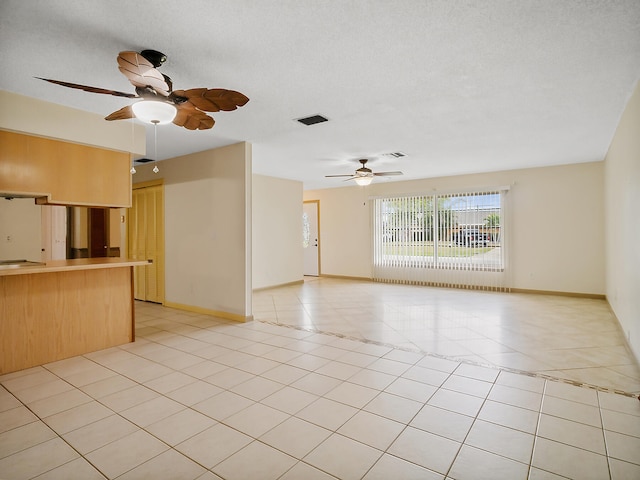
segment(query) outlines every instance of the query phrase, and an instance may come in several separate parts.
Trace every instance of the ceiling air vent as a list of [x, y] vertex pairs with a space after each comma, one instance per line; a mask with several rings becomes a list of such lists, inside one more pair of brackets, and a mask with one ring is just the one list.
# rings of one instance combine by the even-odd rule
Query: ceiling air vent
[[319, 115], [315, 115], [303, 118], [297, 119], [297, 121], [303, 124], [308, 126], [328, 121], [328, 119], [327, 118], [323, 116], [318, 114]]
[[402, 152], [394, 152], [390, 153], [386, 153], [382, 155], [385, 156], [395, 158], [401, 158], [406, 156], [406, 154]]

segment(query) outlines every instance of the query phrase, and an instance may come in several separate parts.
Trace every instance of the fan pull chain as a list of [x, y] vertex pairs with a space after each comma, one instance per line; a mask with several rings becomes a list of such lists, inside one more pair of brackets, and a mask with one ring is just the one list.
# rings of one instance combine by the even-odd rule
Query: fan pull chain
[[[135, 133], [134, 118], [132, 115], [131, 120], [131, 151], [135, 151], [133, 147], [135, 143]], [[136, 173], [135, 165], [134, 164], [135, 160], [133, 159], [133, 155], [131, 155], [131, 167], [130, 172], [132, 175]]]
[[156, 164], [153, 169], [153, 172], [157, 174], [159, 171], [159, 169], [157, 165], [158, 156], [157, 155], [157, 124], [160, 122], [157, 120], [153, 120], [151, 121], [154, 125], [154, 159], [156, 163]]

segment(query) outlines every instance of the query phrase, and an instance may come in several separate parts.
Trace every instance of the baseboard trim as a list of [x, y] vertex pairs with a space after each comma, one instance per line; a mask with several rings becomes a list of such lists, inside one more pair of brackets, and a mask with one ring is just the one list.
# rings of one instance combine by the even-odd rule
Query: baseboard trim
[[[596, 294], [575, 292], [553, 291], [530, 289], [525, 289], [509, 287], [501, 287], [498, 289], [494, 289], [487, 287], [477, 286], [479, 287], [469, 286], [431, 283], [429, 282], [417, 282], [414, 284], [436, 288], [440, 287], [466, 290], [470, 289], [473, 290], [500, 291], [510, 293], [518, 293], [542, 295], [549, 295], [591, 299], [606, 300], [606, 295], [602, 294]], [[368, 277], [348, 276], [328, 274], [321, 274], [320, 277], [362, 281], [375, 282], [373, 278]], [[390, 283], [405, 284], [402, 282], [391, 282], [380, 281], [380, 283]]]
[[271, 289], [276, 288], [291, 286], [300, 285], [304, 283], [303, 279], [300, 280], [283, 283], [269, 286], [256, 288], [251, 291], [256, 292], [258, 292]]
[[595, 299], [602, 300], [606, 300], [606, 295], [602, 294], [596, 294], [573, 292], [551, 291], [530, 289], [510, 288], [510, 293], [522, 293], [526, 294], [547, 295], [581, 298]]
[[218, 317], [238, 322], [248, 322], [253, 320], [253, 315], [245, 316], [228, 312], [214, 310], [201, 307], [165, 301], [164, 306], [181, 310], [202, 314]]
[[[519, 293], [541, 295], [547, 295], [594, 299], [601, 300], [607, 300], [606, 294], [597, 294], [574, 292], [555, 291], [517, 288], [511, 287], [503, 287], [493, 290], [487, 287], [460, 286], [447, 284], [440, 284], [425, 282], [418, 282], [415, 284], [436, 288], [441, 287], [459, 289], [463, 290], [472, 289], [492, 291], [501, 291], [509, 293]], [[352, 276], [344, 275], [326, 274], [322, 273], [317, 278], [329, 278], [371, 282], [375, 282], [374, 278], [368, 277]], [[304, 280], [296, 281], [267, 287], [263, 287], [252, 290], [255, 292], [281, 287], [297, 285], [304, 283]], [[380, 283], [393, 283], [404, 284], [401, 282], [390, 282], [380, 281]]]
[[326, 274], [325, 275], [324, 273], [319, 275], [319, 277], [340, 279], [364, 281], [373, 282], [373, 280], [371, 277], [349, 276], [342, 275]]
[[617, 324], [620, 332], [624, 340], [624, 345], [627, 350], [640, 366], [640, 356], [636, 354], [636, 351], [632, 347], [627, 336], [623, 326], [616, 314], [614, 309], [612, 307], [610, 302], [608, 298], [605, 298], [607, 302], [607, 305]]

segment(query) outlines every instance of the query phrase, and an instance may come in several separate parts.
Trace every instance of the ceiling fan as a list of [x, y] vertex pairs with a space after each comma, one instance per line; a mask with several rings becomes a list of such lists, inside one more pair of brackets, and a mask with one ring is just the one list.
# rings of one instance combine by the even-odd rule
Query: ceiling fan
[[393, 176], [402, 175], [403, 173], [399, 171], [379, 172], [374, 172], [370, 169], [366, 167], [367, 159], [358, 159], [362, 166], [356, 170], [354, 174], [326, 175], [327, 178], [332, 177], [349, 177], [345, 181], [351, 180], [355, 180], [358, 185], [365, 186], [370, 184], [375, 176]]
[[80, 89], [88, 92], [140, 99], [140, 101], [116, 111], [104, 118], [109, 121], [135, 118], [155, 124], [172, 122], [176, 125], [192, 130], [203, 130], [212, 128], [215, 122], [213, 118], [203, 112], [232, 111], [246, 104], [250, 99], [238, 91], [219, 89], [196, 88], [185, 90], [173, 90], [173, 84], [170, 78], [157, 70], [166, 60], [166, 54], [153, 50], [143, 50], [142, 52], [126, 51], [120, 52], [117, 58], [119, 69], [135, 88], [135, 94], [99, 88], [56, 80], [37, 77], [48, 82], [71, 88]]

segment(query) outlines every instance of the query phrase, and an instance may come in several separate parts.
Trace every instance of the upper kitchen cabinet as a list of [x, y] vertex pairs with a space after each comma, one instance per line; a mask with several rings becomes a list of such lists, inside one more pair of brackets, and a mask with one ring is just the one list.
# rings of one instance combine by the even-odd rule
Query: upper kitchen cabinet
[[115, 207], [131, 207], [131, 176], [130, 171], [131, 155], [126, 152], [111, 150], [30, 135], [0, 130], [0, 196], [25, 196], [36, 197], [37, 204]]

